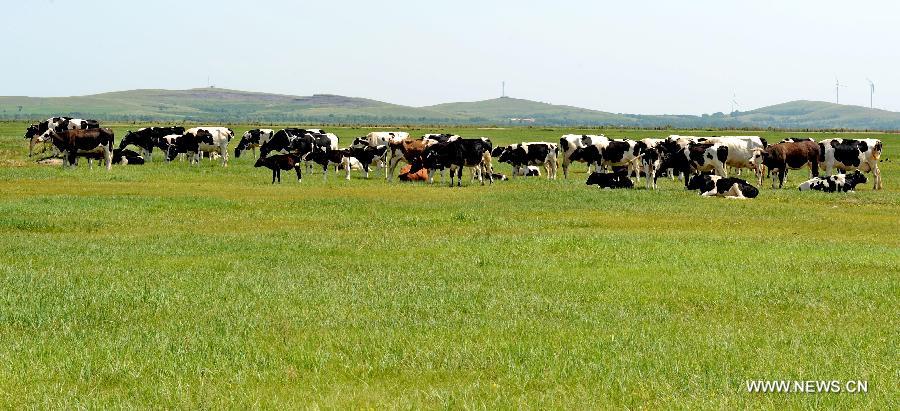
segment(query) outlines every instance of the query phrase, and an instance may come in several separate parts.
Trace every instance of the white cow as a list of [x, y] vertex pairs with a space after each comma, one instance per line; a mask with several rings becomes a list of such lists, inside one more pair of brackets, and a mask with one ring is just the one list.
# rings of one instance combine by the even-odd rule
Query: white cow
[[[764, 139], [757, 136], [720, 136], [716, 137], [702, 137], [697, 140], [699, 142], [706, 142], [724, 145], [728, 148], [728, 158], [726, 162], [726, 166], [734, 168], [738, 170], [737, 174], [740, 175], [740, 170], [746, 168], [752, 170], [758, 178], [761, 171], [757, 164], [753, 159], [755, 150], [764, 150], [767, 145]], [[725, 170], [727, 178], [727, 167]]]

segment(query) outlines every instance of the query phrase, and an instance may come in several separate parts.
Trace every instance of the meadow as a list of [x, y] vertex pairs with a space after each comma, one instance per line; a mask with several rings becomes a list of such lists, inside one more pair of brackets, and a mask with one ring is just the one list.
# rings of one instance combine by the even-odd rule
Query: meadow
[[[25, 122], [0, 122], [0, 404], [4, 408], [133, 408], [634, 408], [731, 409], [899, 408], [900, 226], [900, 135], [864, 134], [885, 141], [882, 168], [885, 190], [873, 191], [871, 181], [848, 195], [796, 191], [807, 172], [791, 172], [785, 189], [774, 191], [766, 180], [756, 200], [705, 199], [683, 189], [680, 182], [661, 179], [660, 190], [601, 190], [586, 186], [583, 164], [566, 180], [526, 179], [450, 188], [443, 185], [387, 183], [377, 174], [366, 181], [355, 171], [351, 182], [318, 173], [271, 186], [269, 170], [253, 168], [252, 154], [232, 161], [227, 169], [206, 160], [194, 168], [183, 162], [164, 163], [159, 152], [148, 165], [65, 169], [36, 165], [26, 157]], [[441, 128], [467, 137], [488, 136], [496, 145], [522, 141], [553, 141], [570, 132], [634, 138], [664, 136], [678, 131], [490, 128]], [[745, 380], [868, 380], [866, 394], [748, 394]], [[326, 127], [345, 143], [372, 130], [358, 127]], [[733, 132], [760, 135], [772, 142], [787, 136], [833, 137], [824, 133]], [[118, 139], [139, 125], [112, 124]], [[238, 136], [251, 125], [233, 126]], [[722, 133], [690, 131], [682, 134], [713, 135]], [[414, 128], [413, 135], [439, 130]]]

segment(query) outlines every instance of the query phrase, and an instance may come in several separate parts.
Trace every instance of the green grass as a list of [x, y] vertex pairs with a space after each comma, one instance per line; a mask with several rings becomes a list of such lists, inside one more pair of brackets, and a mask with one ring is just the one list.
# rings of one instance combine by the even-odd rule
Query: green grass
[[[584, 185], [583, 166], [568, 182], [519, 179], [483, 187], [388, 183], [378, 178], [322, 181], [320, 173], [272, 187], [268, 170], [252, 168], [252, 158], [237, 159], [226, 169], [205, 160], [200, 167], [158, 161], [144, 166], [115, 166], [113, 171], [36, 166], [26, 161], [22, 123], [0, 123], [0, 403], [5, 408], [139, 407], [170, 408], [326, 407], [331, 408], [842, 408], [897, 409], [900, 236], [900, 135], [869, 135], [885, 141], [884, 191], [872, 192], [871, 183], [845, 196], [762, 188], [759, 199], [744, 201], [702, 198], [665, 179], [660, 190], [594, 190]], [[743, 386], [746, 379], [868, 379], [869, 394], [748, 394]], [[562, 129], [449, 129], [465, 136], [488, 135], [496, 144], [527, 140], [557, 140]], [[605, 130], [607, 135], [643, 138], [657, 132]], [[368, 130], [331, 127], [345, 141]], [[787, 186], [795, 188], [804, 172], [792, 172]], [[113, 125], [119, 137], [133, 125]], [[783, 134], [763, 133], [771, 142]]]

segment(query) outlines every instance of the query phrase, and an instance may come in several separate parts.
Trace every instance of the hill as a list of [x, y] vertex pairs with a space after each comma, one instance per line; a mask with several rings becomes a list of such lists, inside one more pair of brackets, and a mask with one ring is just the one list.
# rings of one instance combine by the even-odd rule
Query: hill
[[[371, 123], [384, 124], [530, 124], [552, 126], [613, 126], [636, 127], [721, 128], [860, 129], [881, 130], [900, 130], [900, 113], [862, 107], [812, 101], [795, 101], [744, 112], [692, 115], [656, 115], [622, 114], [507, 97], [471, 102], [447, 103], [424, 107], [412, 107], [363, 98], [323, 94], [299, 96], [251, 92], [214, 88], [183, 90], [133, 90], [72, 97], [0, 97], [0, 119], [31, 120], [61, 115], [122, 121], [264, 122]], [[530, 119], [524, 122], [511, 119]]]

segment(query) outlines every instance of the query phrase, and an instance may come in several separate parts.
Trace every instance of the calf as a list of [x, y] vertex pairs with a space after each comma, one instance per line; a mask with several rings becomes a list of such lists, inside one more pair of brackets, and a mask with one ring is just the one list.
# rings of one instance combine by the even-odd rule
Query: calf
[[819, 143], [820, 148], [819, 161], [824, 170], [826, 175], [831, 175], [833, 170], [850, 171], [859, 170], [865, 173], [872, 172], [874, 176], [874, 190], [883, 189], [882, 176], [878, 165], [882, 150], [882, 141], [875, 139], [844, 139], [836, 138], [824, 140]]
[[256, 149], [273, 137], [274, 131], [271, 129], [252, 129], [245, 132], [240, 140], [234, 150], [234, 157], [239, 158], [244, 151], [251, 150], [256, 158]]
[[759, 192], [757, 188], [751, 185], [745, 180], [738, 178], [732, 178], [715, 175], [701, 174], [691, 178], [687, 189], [694, 190], [700, 190], [700, 195], [706, 197], [716, 196], [734, 199], [739, 199], [754, 198], [758, 196]]
[[105, 161], [107, 170], [111, 170], [112, 155], [114, 140], [114, 135], [113, 131], [107, 128], [96, 128], [92, 129], [73, 129], [58, 131], [51, 129], [49, 133], [53, 143], [63, 155], [63, 166], [74, 165], [77, 156], [86, 157], [89, 159], [89, 163], [92, 168], [92, 159], [95, 158], [97, 153], [102, 153], [102, 157]]
[[798, 186], [799, 191], [816, 190], [826, 192], [853, 192], [858, 184], [863, 184], [867, 182], [867, 177], [857, 170], [849, 174], [840, 174], [823, 177], [815, 177], [803, 183]]
[[563, 161], [562, 165], [564, 174], [564, 178], [568, 178], [568, 169], [571, 162], [576, 161], [586, 162], [588, 167], [589, 173], [592, 165], [595, 172], [600, 163], [595, 164], [587, 161], [577, 159], [584, 157], [578, 156], [573, 159], [572, 156], [577, 149], [600, 143], [608, 140], [604, 135], [579, 135], [569, 134], [561, 136], [559, 143], [559, 147], [563, 154]]
[[[782, 188], [788, 169], [799, 169], [805, 166], [809, 167], [812, 177], [818, 177], [818, 163], [820, 155], [820, 148], [818, 144], [813, 141], [801, 141], [797, 142], [783, 142], [766, 147], [763, 151], [755, 150], [753, 154], [753, 161], [760, 166], [764, 166], [771, 172], [772, 178], [772, 188]], [[758, 174], [758, 184], [762, 184], [763, 173]]]
[[616, 172], [610, 173], [594, 172], [588, 176], [586, 183], [588, 185], [596, 185], [602, 188], [608, 188], [612, 189], [621, 188], [631, 188], [635, 185], [628, 176], [627, 172]]
[[[387, 145], [373, 146], [360, 144], [352, 146], [347, 149], [347, 156], [351, 158], [355, 158], [360, 164], [365, 174], [365, 178], [368, 179], [370, 167], [374, 164], [377, 166], [381, 165], [383, 169], [382, 159], [387, 151]], [[350, 163], [348, 161], [345, 167], [346, 173], [346, 179], [350, 180]]]
[[498, 147], [491, 153], [492, 157], [497, 157], [497, 162], [504, 162], [510, 164], [513, 169], [512, 175], [515, 176], [521, 174], [520, 170], [529, 166], [543, 166], [547, 174], [547, 179], [556, 179], [557, 161], [559, 149], [557, 144], [544, 142], [530, 142], [526, 143], [513, 144], [505, 147]]
[[279, 184], [281, 181], [281, 170], [287, 170], [294, 169], [298, 178], [298, 182], [302, 182], [301, 166], [299, 157], [293, 154], [278, 154], [270, 156], [258, 158], [253, 167], [265, 167], [272, 170], [272, 184], [275, 184], [276, 178]]

